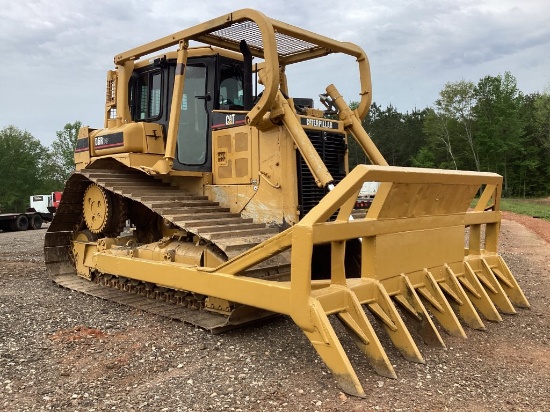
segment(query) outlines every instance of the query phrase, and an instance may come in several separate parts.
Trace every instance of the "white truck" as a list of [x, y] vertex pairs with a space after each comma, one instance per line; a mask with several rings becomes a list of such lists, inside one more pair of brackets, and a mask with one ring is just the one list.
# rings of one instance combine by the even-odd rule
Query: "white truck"
[[33, 209], [37, 212], [44, 213], [54, 213], [58, 206], [61, 199], [62, 192], [53, 192], [48, 195], [34, 195], [30, 196], [30, 208], [28, 209]]
[[380, 185], [380, 182], [365, 182], [363, 184], [356, 201], [355, 209], [367, 209], [369, 208]]

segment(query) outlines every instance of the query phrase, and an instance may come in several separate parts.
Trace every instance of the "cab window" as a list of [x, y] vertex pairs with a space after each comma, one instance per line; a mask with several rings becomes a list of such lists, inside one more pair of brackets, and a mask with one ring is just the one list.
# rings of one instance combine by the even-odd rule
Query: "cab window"
[[244, 106], [243, 99], [243, 77], [240, 65], [232, 65], [222, 64], [220, 68], [219, 109], [243, 110]]
[[[137, 89], [138, 97], [137, 120], [156, 119], [161, 115], [161, 95], [162, 79], [160, 70], [141, 74], [137, 80], [138, 86], [138, 91]], [[130, 99], [134, 99], [132, 95]]]

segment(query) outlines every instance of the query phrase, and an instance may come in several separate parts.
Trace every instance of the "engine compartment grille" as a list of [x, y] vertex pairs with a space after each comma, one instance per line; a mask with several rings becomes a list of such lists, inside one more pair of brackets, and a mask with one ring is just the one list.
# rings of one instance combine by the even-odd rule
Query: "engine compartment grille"
[[[344, 134], [322, 131], [305, 129], [306, 133], [316, 150], [334, 179], [334, 184], [336, 184], [345, 177], [346, 173], [345, 168], [345, 163], [346, 143]], [[317, 205], [327, 192], [327, 189], [319, 188], [315, 183], [314, 178], [301, 154], [297, 151], [298, 189], [300, 219], [307, 214], [311, 209]]]

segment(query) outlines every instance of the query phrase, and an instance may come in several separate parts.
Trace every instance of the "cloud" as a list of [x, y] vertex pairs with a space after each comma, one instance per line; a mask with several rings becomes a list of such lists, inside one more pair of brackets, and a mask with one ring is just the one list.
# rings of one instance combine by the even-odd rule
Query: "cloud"
[[[481, 77], [510, 71], [517, 78], [520, 89], [526, 93], [542, 90], [550, 81], [550, 27], [547, 23], [550, 5], [546, 0], [427, 0], [420, 2], [401, 0], [383, 3], [371, 0], [352, 0], [342, 3], [325, 0], [263, 2], [260, 7], [266, 15], [333, 38], [358, 44], [367, 52], [371, 64], [374, 100], [383, 106], [391, 104], [401, 111], [423, 108], [433, 103], [445, 83], [463, 78], [477, 82]], [[159, 2], [136, 0], [126, 2], [57, 0], [53, 3], [40, 0], [6, 3], [0, 11], [0, 53], [3, 57], [2, 70], [2, 96], [9, 96], [0, 101], [0, 128], [10, 124], [27, 130], [48, 145], [55, 137], [55, 132], [62, 129], [65, 123], [78, 120], [99, 128], [103, 123], [105, 72], [113, 67], [113, 57], [120, 52], [240, 8], [259, 7], [257, 1], [243, 0], [185, 2], [170, 0]], [[320, 62], [313, 62], [289, 68], [288, 73], [293, 83], [291, 92], [301, 97], [316, 97], [330, 83], [335, 83], [347, 100], [358, 100], [357, 70], [354, 60], [332, 56]]]

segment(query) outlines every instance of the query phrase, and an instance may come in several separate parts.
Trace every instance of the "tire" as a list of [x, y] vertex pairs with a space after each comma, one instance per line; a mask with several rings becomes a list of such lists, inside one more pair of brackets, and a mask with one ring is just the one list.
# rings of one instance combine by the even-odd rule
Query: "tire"
[[32, 215], [29, 222], [29, 228], [34, 230], [42, 228], [43, 220], [41, 215], [37, 213]]
[[20, 215], [12, 222], [14, 231], [20, 231], [27, 230], [29, 225], [29, 219], [24, 215]]

